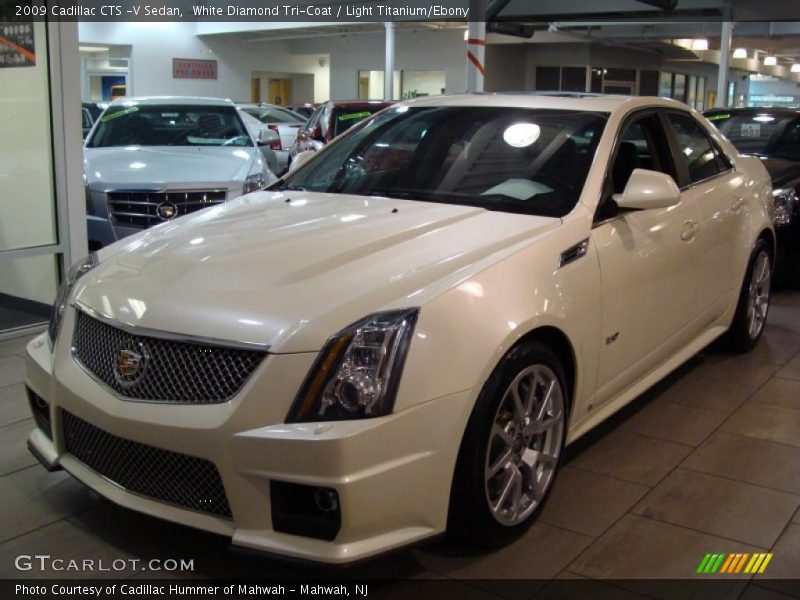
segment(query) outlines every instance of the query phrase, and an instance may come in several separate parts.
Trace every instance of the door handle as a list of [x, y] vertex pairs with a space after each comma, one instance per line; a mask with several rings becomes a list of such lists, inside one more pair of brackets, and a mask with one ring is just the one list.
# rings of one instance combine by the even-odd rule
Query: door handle
[[691, 220], [684, 221], [684, 227], [682, 231], [680, 236], [683, 241], [689, 241], [693, 239], [697, 234], [700, 228], [698, 224]]
[[731, 209], [734, 213], [738, 211], [744, 206], [745, 202], [745, 198], [739, 197], [735, 199], [734, 199], [732, 203], [731, 204]]

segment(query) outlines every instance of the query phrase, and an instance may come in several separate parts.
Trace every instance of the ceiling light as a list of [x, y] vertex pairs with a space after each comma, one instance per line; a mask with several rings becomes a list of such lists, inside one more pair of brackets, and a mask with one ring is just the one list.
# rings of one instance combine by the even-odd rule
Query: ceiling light
[[735, 59], [747, 59], [748, 56], [747, 51], [745, 48], [737, 48], [734, 50], [733, 57]]
[[796, 73], [800, 73], [800, 63], [794, 63], [791, 68], [791, 72]]
[[777, 64], [777, 58], [774, 56], [767, 56], [764, 60], [764, 65], [767, 66], [776, 66]]
[[79, 46], [79, 51], [82, 52], [107, 52], [110, 48], [106, 47], [84, 46]]
[[692, 42], [692, 50], [703, 51], [708, 50], [709, 44], [707, 39], [694, 39]]

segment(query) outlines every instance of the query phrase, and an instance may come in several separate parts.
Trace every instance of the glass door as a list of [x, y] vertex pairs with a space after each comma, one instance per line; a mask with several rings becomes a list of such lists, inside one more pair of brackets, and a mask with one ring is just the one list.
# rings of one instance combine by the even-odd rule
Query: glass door
[[59, 241], [54, 178], [50, 83], [48, 59], [48, 24], [40, 22], [0, 22], [0, 158], [0, 338], [42, 326], [48, 319], [50, 306], [55, 296], [61, 267], [61, 248]]

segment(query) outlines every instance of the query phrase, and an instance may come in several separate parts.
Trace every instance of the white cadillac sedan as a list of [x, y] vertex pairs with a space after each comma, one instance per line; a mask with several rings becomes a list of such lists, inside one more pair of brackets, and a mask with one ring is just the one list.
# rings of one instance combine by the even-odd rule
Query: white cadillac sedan
[[500, 544], [522, 533], [540, 512], [556, 475], [564, 445], [579, 438], [722, 334], [741, 352], [755, 346], [762, 333], [769, 306], [774, 243], [769, 176], [758, 159], [743, 157], [706, 120], [680, 103], [653, 98], [468, 95], [419, 99], [392, 107], [363, 122], [266, 190], [171, 221], [104, 249], [73, 266], [57, 300], [49, 331], [28, 344], [27, 387], [37, 425], [28, 446], [47, 468], [62, 468], [116, 504], [232, 538], [234, 545], [330, 563], [354, 561], [448, 531], [478, 544]]

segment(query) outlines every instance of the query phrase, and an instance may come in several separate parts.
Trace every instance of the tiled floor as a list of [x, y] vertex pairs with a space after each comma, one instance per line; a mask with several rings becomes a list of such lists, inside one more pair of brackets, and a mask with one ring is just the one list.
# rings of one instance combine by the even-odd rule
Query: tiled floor
[[[758, 348], [746, 355], [734, 355], [715, 344], [567, 451], [565, 464], [548, 505], [529, 532], [513, 544], [492, 552], [473, 552], [440, 540], [347, 570], [347, 575], [402, 578], [446, 578], [462, 580], [464, 597], [558, 597], [561, 579], [614, 579], [608, 584], [627, 598], [670, 597], [663, 588], [638, 578], [690, 578], [706, 552], [775, 552], [765, 575], [729, 577], [722, 596], [745, 599], [799, 597], [798, 586], [784, 579], [800, 576], [800, 395], [800, 292], [785, 292], [775, 297], [766, 332]], [[230, 548], [225, 539], [169, 524], [117, 507], [101, 499], [62, 472], [47, 474], [26, 451], [24, 441], [31, 424], [24, 397], [21, 341], [0, 343], [0, 517], [0, 578], [24, 575], [14, 569], [12, 558], [20, 553], [101, 558], [194, 558], [197, 577], [338, 575], [342, 572], [295, 564]], [[496, 585], [482, 579], [533, 579], [526, 585]], [[406, 581], [390, 595], [400, 597], [413, 593], [414, 583]], [[115, 575], [143, 577], [148, 573], [126, 571]]]

